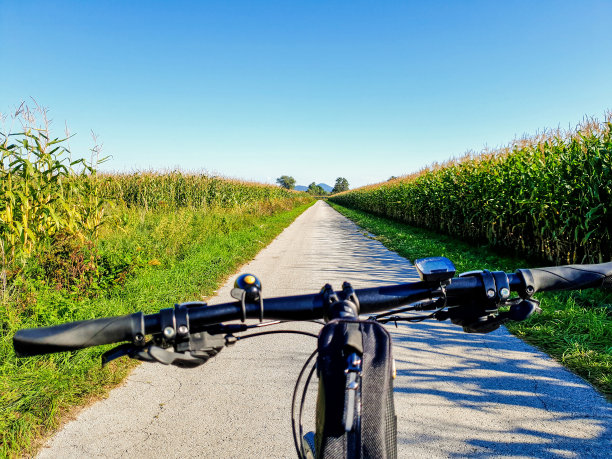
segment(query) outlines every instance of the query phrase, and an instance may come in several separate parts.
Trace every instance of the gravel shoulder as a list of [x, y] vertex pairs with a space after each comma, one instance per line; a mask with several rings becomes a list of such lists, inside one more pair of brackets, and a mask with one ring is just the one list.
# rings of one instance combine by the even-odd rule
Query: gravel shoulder
[[[609, 457], [612, 435], [612, 406], [587, 384], [542, 353], [501, 329], [488, 335], [464, 335], [458, 327], [436, 321], [390, 327], [398, 371], [395, 387], [399, 457]], [[145, 363], [135, 369], [124, 385], [112, 391], [107, 399], [86, 408], [50, 440], [40, 452], [39, 458], [112, 458], [144, 456], [245, 458], [250, 457], [283, 458], [295, 457], [290, 424], [290, 401], [297, 374], [315, 346], [314, 339], [295, 335], [273, 335], [245, 341], [225, 350], [201, 368], [188, 370]], [[411, 281], [419, 277], [408, 261], [387, 249], [320, 200], [303, 214], [252, 261], [239, 271], [254, 273], [261, 279], [265, 295], [274, 296], [317, 292], [327, 281], [338, 288], [345, 279], [358, 288]], [[218, 292], [210, 304], [230, 301], [229, 293], [237, 273]], [[302, 322], [292, 327], [317, 332], [319, 325]], [[314, 385], [306, 414], [312, 418], [315, 390]]]

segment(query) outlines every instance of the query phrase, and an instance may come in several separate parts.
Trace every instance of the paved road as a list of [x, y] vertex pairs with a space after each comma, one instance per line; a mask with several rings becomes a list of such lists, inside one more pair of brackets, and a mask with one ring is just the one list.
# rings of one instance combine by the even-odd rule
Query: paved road
[[[400, 457], [609, 457], [612, 437], [611, 406], [590, 387], [536, 350], [502, 330], [483, 336], [462, 334], [456, 326], [434, 322], [392, 328], [398, 372], [395, 384]], [[123, 386], [111, 392], [109, 398], [88, 408], [54, 437], [40, 453], [40, 458], [203, 457], [251, 458], [256, 457], [295, 458], [291, 436], [289, 402], [296, 375], [315, 344], [312, 338], [289, 335], [272, 335], [236, 344], [199, 369], [189, 370], [146, 364], [138, 367]], [[416, 278], [414, 270], [404, 259], [386, 249], [321, 201], [302, 215], [240, 272], [256, 272], [269, 296], [317, 292], [326, 281], [340, 287], [342, 280], [349, 280], [357, 287], [408, 281]], [[228, 301], [234, 275], [210, 303]], [[305, 323], [300, 328], [316, 331], [318, 325]]]

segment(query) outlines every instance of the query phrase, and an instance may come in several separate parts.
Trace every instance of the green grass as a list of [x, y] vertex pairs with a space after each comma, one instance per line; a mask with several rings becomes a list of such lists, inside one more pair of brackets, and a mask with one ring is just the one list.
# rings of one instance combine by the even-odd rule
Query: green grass
[[39, 446], [41, 439], [57, 428], [64, 414], [74, 407], [101, 396], [126, 376], [133, 363], [122, 359], [100, 369], [100, 356], [109, 346], [47, 356], [17, 359], [12, 349], [12, 337], [15, 331], [22, 328], [50, 325], [70, 321], [126, 314], [140, 310], [150, 313], [186, 300], [197, 300], [210, 296], [223, 280], [245, 262], [251, 259], [313, 202], [294, 202], [284, 209], [271, 209], [263, 214], [242, 209], [198, 211], [193, 209], [147, 212], [141, 209], [126, 209], [119, 219], [121, 226], [104, 230], [97, 247], [111, 272], [113, 267], [127, 266], [131, 269], [121, 269], [129, 277], [109, 276], [115, 287], [106, 284], [96, 292], [58, 289], [46, 284], [44, 276], [34, 277], [20, 286], [20, 295], [0, 304], [0, 457], [13, 457], [30, 454]]
[[[548, 293], [537, 294], [537, 298], [541, 300], [542, 313], [520, 323], [510, 323], [506, 326], [511, 332], [544, 351], [595, 386], [612, 402], [612, 292], [600, 290], [585, 290], [576, 292]], [[452, 260], [459, 272], [481, 269], [512, 271], [521, 268], [541, 266], [546, 264], [505, 255], [486, 246], [477, 246], [426, 230], [413, 227], [369, 214], [330, 203], [337, 210], [371, 233], [388, 248], [411, 260], [427, 256], [444, 256]]]

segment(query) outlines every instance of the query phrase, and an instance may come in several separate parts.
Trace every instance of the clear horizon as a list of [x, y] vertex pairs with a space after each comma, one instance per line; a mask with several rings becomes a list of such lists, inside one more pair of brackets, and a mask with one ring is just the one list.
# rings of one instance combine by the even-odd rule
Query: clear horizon
[[0, 2], [0, 50], [7, 65], [0, 77], [0, 113], [7, 114], [30, 96], [50, 110], [54, 136], [63, 136], [65, 123], [76, 136], [69, 141], [74, 155], [87, 157], [93, 144], [88, 133], [93, 129], [103, 144], [102, 156], [113, 155], [102, 171], [159, 170], [176, 168], [268, 183], [283, 175], [294, 176], [297, 184], [324, 183], [333, 186], [337, 177], [346, 177], [352, 188], [415, 172], [431, 164], [462, 156], [466, 151], [506, 145], [514, 139], [543, 130], [576, 126], [586, 115], [603, 119], [605, 111], [612, 108], [612, 66], [611, 1], [563, 2], [392, 2], [338, 1], [291, 3], [278, 1], [140, 2]]

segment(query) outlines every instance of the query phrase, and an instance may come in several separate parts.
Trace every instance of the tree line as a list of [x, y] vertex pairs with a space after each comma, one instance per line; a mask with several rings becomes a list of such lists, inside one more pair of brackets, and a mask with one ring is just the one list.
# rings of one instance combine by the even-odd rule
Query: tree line
[[[314, 195], [319, 196], [338, 193], [349, 190], [349, 183], [347, 179], [343, 177], [338, 177], [334, 187], [330, 194], [326, 191], [320, 186], [313, 182], [308, 186], [307, 193]], [[277, 184], [284, 188], [289, 189], [294, 189], [296, 184], [295, 180], [292, 176], [284, 175], [276, 179]]]

